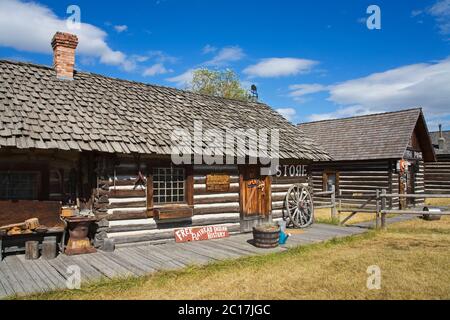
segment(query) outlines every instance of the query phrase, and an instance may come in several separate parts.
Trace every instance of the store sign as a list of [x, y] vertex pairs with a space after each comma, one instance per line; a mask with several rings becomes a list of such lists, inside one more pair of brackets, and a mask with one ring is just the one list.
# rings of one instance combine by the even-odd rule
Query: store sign
[[206, 190], [209, 192], [228, 192], [230, 188], [230, 176], [226, 174], [211, 174], [206, 176]]
[[174, 231], [175, 237], [176, 242], [179, 243], [197, 241], [217, 239], [222, 238], [229, 237], [229, 232], [227, 227], [221, 226], [207, 226], [203, 227], [188, 228], [178, 229]]
[[277, 171], [276, 176], [279, 177], [302, 177], [307, 176], [307, 173], [306, 166], [302, 165], [281, 165], [277, 166]]

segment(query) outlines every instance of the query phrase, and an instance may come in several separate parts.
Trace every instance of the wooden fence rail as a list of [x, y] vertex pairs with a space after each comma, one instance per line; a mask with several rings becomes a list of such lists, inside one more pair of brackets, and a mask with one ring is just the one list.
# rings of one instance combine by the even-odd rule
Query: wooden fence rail
[[[335, 186], [332, 186], [332, 188], [330, 191], [318, 192], [314, 193], [314, 196], [330, 196], [330, 202], [331, 203], [323, 205], [315, 206], [314, 205], [315, 209], [330, 208], [331, 210], [331, 216], [333, 220], [337, 217], [336, 200], [336, 193]], [[319, 203], [324, 203], [324, 201], [319, 201]]]
[[[386, 189], [376, 190], [376, 192], [362, 196], [358, 195], [352, 195], [351, 199], [367, 200], [358, 207], [344, 208], [342, 206], [342, 199], [348, 199], [349, 195], [343, 195], [342, 191], [339, 191], [339, 195], [336, 196], [334, 185], [333, 189], [329, 191], [315, 193], [314, 196], [330, 196], [330, 204], [315, 206], [316, 209], [323, 208], [331, 208], [331, 215], [332, 219], [337, 218], [337, 213], [351, 213], [339, 224], [344, 224], [358, 213], [373, 213], [376, 217], [376, 228], [386, 229], [386, 216], [387, 214], [430, 215], [450, 215], [450, 211], [433, 212], [427, 211], [422, 211], [411, 209], [393, 210], [392, 207], [388, 208], [389, 204], [393, 202], [388, 199], [397, 198], [450, 198], [450, 194], [427, 194], [423, 193], [417, 194], [406, 194], [392, 193], [388, 194]], [[375, 209], [368, 208], [366, 207], [371, 204], [375, 204]], [[325, 203], [323, 200], [318, 203]], [[339, 204], [337, 207], [337, 199]]]
[[[418, 194], [397, 194], [399, 193], [387, 194], [386, 189], [382, 189], [378, 200], [381, 204], [379, 212], [377, 214], [377, 221], [380, 214], [381, 216], [381, 228], [384, 229], [386, 228], [386, 214], [399, 214], [422, 215], [424, 214], [429, 215], [450, 215], [450, 211], [443, 211], [439, 212], [427, 211], [412, 210], [408, 209], [398, 210], [387, 209], [386, 204], [386, 200], [389, 198], [422, 198], [426, 199], [433, 198], [450, 198], [450, 194], [426, 194], [422, 193]], [[378, 226], [378, 220], [377, 223]]]

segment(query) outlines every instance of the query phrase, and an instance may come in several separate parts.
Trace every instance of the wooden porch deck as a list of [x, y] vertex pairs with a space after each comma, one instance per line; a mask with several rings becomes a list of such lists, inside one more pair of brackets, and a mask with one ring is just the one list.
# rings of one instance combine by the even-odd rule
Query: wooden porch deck
[[[299, 234], [292, 235], [284, 246], [273, 249], [259, 249], [250, 244], [251, 234], [244, 234], [234, 235], [229, 238], [206, 241], [177, 244], [173, 242], [157, 245], [137, 245], [117, 248], [114, 253], [99, 252], [94, 254], [75, 256], [59, 255], [55, 260], [25, 260], [24, 255], [10, 255], [0, 262], [0, 299], [10, 296], [37, 293], [66, 288], [66, 281], [69, 276], [68, 271], [69, 266], [79, 266], [81, 273], [82, 284], [99, 280], [103, 278], [110, 279], [131, 276], [140, 276], [163, 270], [174, 270], [183, 268], [189, 265], [201, 265], [220, 260], [285, 251], [289, 248], [367, 232], [367, 225], [346, 227], [321, 224], [315, 224]], [[404, 217], [393, 218], [394, 220], [404, 219]]]

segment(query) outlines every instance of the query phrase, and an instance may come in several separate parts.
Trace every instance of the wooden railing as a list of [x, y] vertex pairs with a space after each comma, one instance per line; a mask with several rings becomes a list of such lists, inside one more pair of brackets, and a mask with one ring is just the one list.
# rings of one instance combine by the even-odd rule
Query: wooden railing
[[348, 197], [343, 195], [342, 191], [340, 191], [339, 194], [339, 207], [338, 211], [339, 213], [343, 213], [347, 212], [351, 214], [342, 221], [341, 220], [340, 224], [343, 225], [358, 213], [372, 213], [376, 214], [377, 213], [377, 209], [372, 209], [366, 207], [374, 202], [377, 206], [378, 192], [374, 194], [367, 194], [359, 196], [356, 196], [352, 195], [352, 199], [366, 200], [364, 203], [357, 207], [349, 208], [343, 208], [342, 205], [342, 199], [346, 199]]
[[386, 200], [389, 198], [423, 198], [427, 199], [434, 198], [450, 198], [450, 194], [397, 194], [399, 193], [387, 194], [386, 189], [382, 189], [379, 196], [379, 200], [381, 204], [379, 211], [377, 214], [377, 221], [379, 216], [381, 216], [381, 228], [386, 229], [386, 214], [399, 214], [422, 215], [424, 214], [429, 215], [440, 215], [438, 216], [446, 215], [450, 215], [450, 211], [442, 211], [438, 212], [428, 211], [423, 211], [407, 209], [399, 210], [388, 209], [386, 205]]
[[322, 199], [322, 201], [316, 201], [317, 203], [321, 203], [321, 205], [316, 206], [315, 204], [314, 208], [317, 209], [330, 208], [331, 210], [331, 218], [333, 219], [337, 218], [336, 194], [335, 188], [333, 185], [331, 191], [317, 192], [314, 193], [314, 197], [318, 197], [316, 196], [323, 197], [330, 197], [330, 199], [329, 204], [327, 200], [325, 203]]
[[[341, 189], [336, 196], [336, 191], [334, 186], [332, 186], [332, 190], [328, 191], [314, 193], [314, 198], [318, 197], [323, 198], [315, 201], [314, 209], [331, 208], [331, 217], [333, 220], [338, 218], [338, 213], [350, 213], [344, 220], [339, 222], [342, 226], [358, 213], [371, 213], [375, 215], [376, 228], [386, 228], [386, 216], [389, 214], [424, 215], [450, 215], [450, 211], [442, 211], [438, 212], [428, 211], [423, 211], [411, 209], [404, 209], [400, 210], [392, 209], [392, 201], [387, 201], [396, 198], [400, 199], [411, 198], [429, 199], [432, 198], [450, 198], [450, 194], [426, 194], [422, 193], [418, 194], [406, 194], [392, 193], [388, 194], [386, 189], [377, 189], [375, 193], [366, 193], [363, 195], [357, 195], [353, 194], [349, 195], [344, 195]], [[343, 207], [342, 201], [349, 200], [360, 200], [364, 201], [362, 204], [356, 207]]]

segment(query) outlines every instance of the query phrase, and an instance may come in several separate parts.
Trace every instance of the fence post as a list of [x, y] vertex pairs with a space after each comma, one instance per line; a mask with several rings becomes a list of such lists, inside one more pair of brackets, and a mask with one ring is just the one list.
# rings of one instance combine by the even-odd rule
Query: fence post
[[386, 215], [384, 212], [386, 209], [386, 189], [382, 189], [381, 196], [381, 227], [383, 230], [386, 229]]
[[378, 188], [376, 191], [376, 229], [379, 229], [380, 227], [380, 191]]
[[336, 219], [337, 214], [336, 213], [336, 197], [335, 192], [336, 190], [334, 185], [333, 184], [331, 191], [332, 192], [331, 195], [331, 216], [332, 220]]

